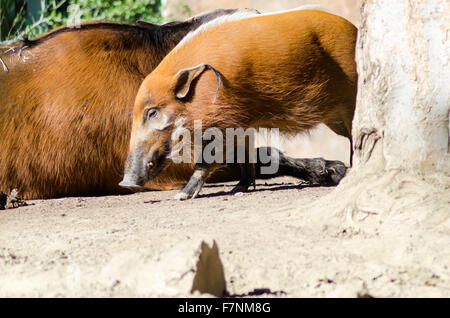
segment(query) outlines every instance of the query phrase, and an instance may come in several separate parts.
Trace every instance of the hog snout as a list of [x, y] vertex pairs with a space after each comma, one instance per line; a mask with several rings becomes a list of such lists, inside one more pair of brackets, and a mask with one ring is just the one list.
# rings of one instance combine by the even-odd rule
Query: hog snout
[[123, 179], [119, 184], [120, 187], [126, 188], [134, 192], [138, 192], [138, 191], [142, 190], [143, 186], [144, 185], [140, 184], [139, 179], [135, 174], [125, 174]]
[[148, 164], [146, 164], [143, 154], [139, 153], [130, 153], [125, 164], [125, 171], [123, 179], [119, 184], [119, 186], [130, 189], [135, 192], [142, 190], [143, 187], [148, 178]]
[[119, 186], [127, 188], [133, 191], [141, 191], [146, 182], [153, 178], [163, 169], [166, 157], [164, 153], [162, 155], [158, 149], [152, 149], [149, 153], [145, 154], [141, 152], [130, 153], [127, 159], [125, 166], [125, 173], [123, 179], [119, 184]]

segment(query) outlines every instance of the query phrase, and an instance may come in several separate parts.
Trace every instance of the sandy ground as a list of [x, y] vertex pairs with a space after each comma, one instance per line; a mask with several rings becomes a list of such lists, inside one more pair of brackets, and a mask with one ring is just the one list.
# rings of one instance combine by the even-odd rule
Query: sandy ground
[[[164, 253], [194, 239], [216, 240], [224, 268], [228, 293], [233, 296], [249, 295], [256, 289], [266, 289], [268, 297], [450, 297], [450, 231], [408, 232], [396, 231], [395, 220], [385, 222], [384, 230], [371, 233], [327, 225], [329, 220], [318, 218], [308, 206], [335, 188], [298, 186], [298, 181], [287, 177], [267, 181], [258, 182], [257, 190], [238, 196], [232, 196], [225, 193], [232, 189], [233, 183], [206, 186], [198, 199], [183, 202], [173, 201], [174, 191], [138, 193], [134, 195], [28, 201], [29, 206], [0, 211], [0, 296], [57, 297], [149, 297], [169, 296], [153, 288], [131, 288], [129, 284], [124, 284], [124, 275], [138, 280], [143, 274], [132, 260], [152, 260], [156, 265]], [[191, 293], [175, 295], [191, 297]]]
[[[176, 191], [138, 193], [134, 195], [28, 201], [29, 206], [0, 211], [0, 297], [128, 297], [193, 296], [184, 290], [168, 292], [157, 285], [139, 284], [139, 282], [152, 282], [152, 272], [163, 273], [170, 260], [191, 242], [215, 240], [219, 248], [229, 296], [253, 296], [255, 291], [264, 291], [263, 297], [450, 297], [450, 217], [417, 213], [410, 215], [407, 208], [401, 214], [369, 212], [360, 218], [361, 224], [355, 224], [354, 216], [345, 213], [343, 218], [336, 217], [336, 211], [324, 203], [318, 212], [316, 203], [331, 193], [335, 188], [298, 186], [298, 181], [290, 178], [279, 178], [268, 181], [259, 181], [257, 190], [238, 196], [227, 195], [234, 183], [211, 185], [204, 188], [199, 198], [181, 203], [172, 199]], [[287, 0], [277, 1], [257, 0], [181, 1], [188, 4], [193, 14], [219, 7], [255, 7], [265, 12], [291, 8], [307, 3], [318, 3], [359, 25], [359, 0]], [[289, 142], [285, 141], [280, 148], [293, 157], [322, 157], [348, 162], [348, 142], [322, 126], [307, 136], [299, 136]], [[415, 192], [402, 194], [415, 197]], [[168, 3], [176, 5], [175, 0]]]

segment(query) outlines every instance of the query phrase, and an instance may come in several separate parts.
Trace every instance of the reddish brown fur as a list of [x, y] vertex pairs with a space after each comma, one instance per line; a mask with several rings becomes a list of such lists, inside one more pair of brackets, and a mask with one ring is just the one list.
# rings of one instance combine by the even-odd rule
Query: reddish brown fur
[[[117, 185], [123, 173], [123, 163], [126, 157], [131, 126], [133, 101], [140, 83], [187, 32], [199, 26], [199, 20], [194, 23], [172, 23], [162, 27], [154, 26], [143, 27], [105, 23], [90, 23], [74, 29], [64, 27], [52, 31], [32, 41], [25, 41], [19, 49], [2, 55], [2, 59], [8, 67], [8, 73], [0, 69], [0, 191], [8, 192], [16, 187], [25, 199], [81, 195], [96, 195], [128, 192]], [[190, 177], [192, 166], [168, 166], [164, 173], [147, 185], [151, 188], [160, 189], [179, 187]], [[30, 58], [25, 62], [19, 61], [20, 56]]]
[[[351, 125], [356, 99], [356, 72], [354, 53], [357, 29], [345, 19], [322, 11], [301, 10], [278, 14], [253, 17], [216, 25], [200, 33], [185, 43], [181, 43], [165, 57], [159, 65], [144, 81], [138, 93], [135, 104], [131, 149], [142, 147], [141, 151], [147, 151], [148, 146], [163, 141], [151, 135], [141, 147], [135, 137], [145, 109], [149, 107], [158, 107], [165, 115], [186, 116], [188, 125], [195, 119], [201, 119], [203, 128], [216, 127], [223, 129], [230, 127], [275, 127], [285, 133], [292, 134], [306, 131], [323, 122], [337, 133], [351, 139]], [[182, 100], [176, 98], [178, 73], [182, 70], [202, 64], [210, 65], [220, 73], [223, 83], [215, 103], [217, 79], [213, 72], [206, 70], [192, 83], [190, 96]]]

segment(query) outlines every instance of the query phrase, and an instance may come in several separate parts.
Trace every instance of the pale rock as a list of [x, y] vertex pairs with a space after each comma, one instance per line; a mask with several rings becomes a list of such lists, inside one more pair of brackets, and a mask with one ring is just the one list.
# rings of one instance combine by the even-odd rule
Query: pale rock
[[110, 286], [118, 283], [132, 290], [138, 295], [146, 297], [189, 297], [193, 292], [195, 296], [201, 294], [208, 294], [218, 297], [222, 296], [226, 289], [224, 270], [220, 259], [218, 247], [214, 240], [210, 245], [203, 240], [188, 240], [173, 247], [167, 251], [147, 261], [144, 255], [131, 251], [125, 251], [112, 258], [101, 271], [98, 279], [100, 283]]

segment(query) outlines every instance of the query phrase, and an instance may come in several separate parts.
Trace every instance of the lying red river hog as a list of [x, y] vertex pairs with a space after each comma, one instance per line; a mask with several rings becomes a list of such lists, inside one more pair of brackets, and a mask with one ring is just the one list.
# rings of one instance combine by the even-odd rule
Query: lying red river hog
[[[244, 17], [237, 14], [219, 18], [201, 27], [188, 35], [169, 53], [152, 73], [145, 78], [136, 96], [129, 153], [125, 168], [125, 174], [121, 185], [137, 191], [150, 179], [157, 176], [166, 163], [167, 158], [175, 144], [172, 138], [173, 130], [179, 128], [181, 122], [185, 128], [193, 131], [194, 121], [201, 121], [202, 129], [217, 128], [225, 134], [226, 128], [278, 128], [282, 133], [293, 134], [307, 131], [320, 123], [324, 123], [338, 134], [351, 139], [351, 127], [356, 97], [356, 67], [354, 58], [357, 29], [349, 21], [327, 12], [315, 10], [293, 10], [285, 12]], [[187, 199], [197, 195], [209, 175], [224, 164], [216, 162], [211, 163], [197, 162], [189, 183], [176, 195], [176, 199]], [[246, 183], [241, 188], [249, 187]]]
[[[251, 9], [218, 9], [183, 21], [157, 25], [142, 22], [135, 26], [103, 22], [85, 23], [78, 26], [57, 28], [33, 40], [25, 40], [11, 48], [0, 50], [0, 191], [8, 193], [16, 187], [23, 199], [50, 198], [68, 196], [100, 195], [126, 193], [130, 191], [117, 186], [123, 175], [123, 164], [127, 156], [132, 119], [133, 102], [141, 82], [187, 33], [216, 18], [238, 12], [257, 14]], [[279, 172], [322, 182], [337, 183], [344, 173], [323, 173], [320, 167], [331, 166], [334, 162], [318, 161], [314, 167], [309, 162], [282, 157], [286, 163]], [[165, 189], [180, 188], [186, 183], [193, 171], [193, 164], [168, 164], [162, 173], [144, 186], [149, 189]], [[240, 167], [229, 166], [211, 176], [210, 181], [227, 181], [240, 179]]]

